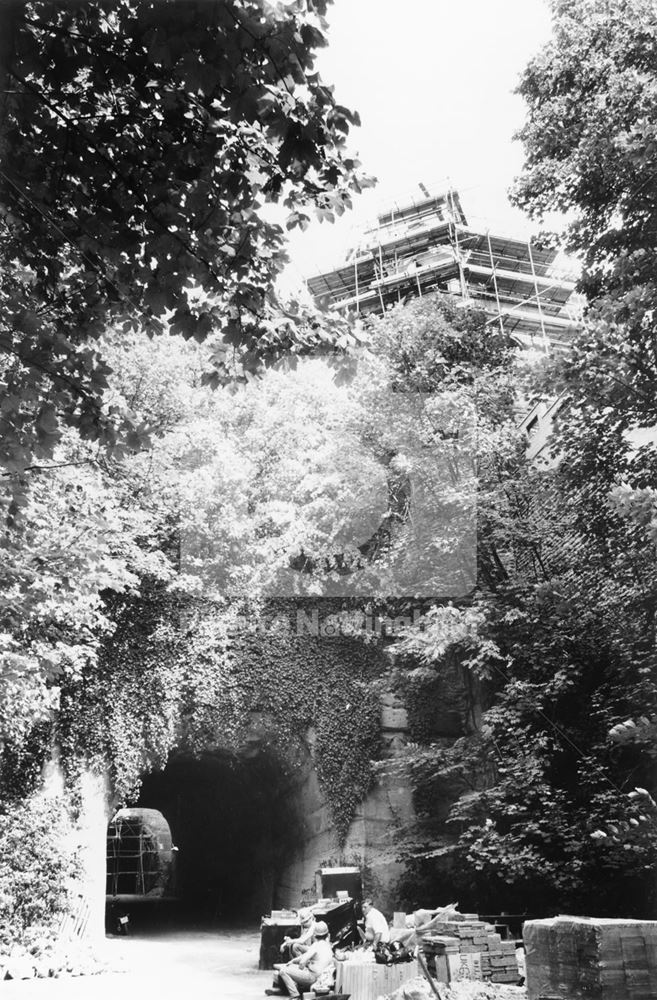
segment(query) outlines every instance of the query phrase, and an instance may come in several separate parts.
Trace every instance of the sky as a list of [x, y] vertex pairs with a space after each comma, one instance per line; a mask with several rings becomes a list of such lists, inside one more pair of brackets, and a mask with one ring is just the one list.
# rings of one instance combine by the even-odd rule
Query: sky
[[526, 236], [540, 228], [508, 203], [507, 191], [523, 164], [522, 146], [511, 137], [524, 121], [524, 101], [513, 92], [524, 67], [550, 36], [550, 16], [546, 0], [335, 0], [329, 11], [329, 47], [321, 51], [316, 65], [325, 82], [334, 84], [337, 101], [360, 112], [362, 127], [351, 132], [350, 149], [358, 154], [365, 170], [379, 178], [377, 188], [356, 199], [355, 211], [332, 226], [318, 223], [302, 234], [294, 234], [290, 244], [290, 278], [308, 276], [340, 262], [354, 241], [355, 230], [393, 200], [402, 202], [405, 195], [420, 196], [419, 182], [436, 194], [450, 185], [460, 191], [464, 212], [473, 225], [485, 224], [502, 234]]

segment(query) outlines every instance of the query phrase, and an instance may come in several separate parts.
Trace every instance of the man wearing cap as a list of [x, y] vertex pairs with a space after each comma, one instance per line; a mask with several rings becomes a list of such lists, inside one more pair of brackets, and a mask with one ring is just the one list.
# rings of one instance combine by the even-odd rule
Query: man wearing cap
[[279, 970], [280, 979], [292, 1000], [300, 1000], [301, 990], [305, 991], [310, 989], [317, 981], [334, 963], [333, 954], [329, 939], [329, 929], [325, 922], [319, 920], [315, 925], [315, 940], [309, 949], [301, 956], [282, 966]]
[[288, 949], [292, 959], [294, 959], [305, 953], [311, 946], [314, 940], [316, 924], [313, 912], [310, 908], [301, 908], [297, 913], [301, 926], [301, 932], [298, 938], [285, 937], [280, 947], [281, 954]]

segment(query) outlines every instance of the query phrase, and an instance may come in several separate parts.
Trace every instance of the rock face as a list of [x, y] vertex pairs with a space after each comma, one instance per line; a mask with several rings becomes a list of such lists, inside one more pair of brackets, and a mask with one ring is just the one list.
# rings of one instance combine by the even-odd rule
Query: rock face
[[543, 997], [567, 1000], [657, 1000], [657, 921], [587, 918], [560, 916], [552, 919], [528, 921], [524, 924], [523, 935], [525, 945], [528, 1000], [539, 1000]]
[[[297, 768], [297, 780], [289, 792], [289, 812], [298, 817], [301, 833], [300, 846], [282, 873], [275, 889], [276, 906], [295, 907], [304, 895], [312, 895], [316, 888], [316, 871], [324, 863], [354, 863], [365, 869], [368, 890], [376, 894], [378, 904], [385, 910], [394, 910], [396, 901], [394, 895], [395, 885], [401, 873], [401, 866], [396, 862], [392, 834], [398, 820], [408, 821], [413, 812], [413, 800], [410, 790], [394, 780], [380, 779], [357, 808], [344, 847], [340, 847], [328, 804], [320, 785], [315, 762], [315, 734], [311, 728], [306, 735], [307, 752]], [[386, 755], [393, 756], [404, 743], [408, 724], [406, 711], [392, 694], [383, 695], [381, 711], [381, 733]]]
[[[396, 821], [407, 821], [413, 811], [412, 794], [408, 788], [392, 780], [380, 780], [358, 807], [342, 850], [338, 843], [328, 804], [320, 786], [314, 759], [314, 734], [311, 729], [307, 735], [308, 755], [300, 768], [297, 783], [290, 793], [290, 811], [295, 813], [301, 825], [301, 843], [298, 851], [281, 874], [275, 893], [277, 905], [284, 907], [296, 906], [303, 895], [311, 895], [315, 890], [317, 870], [322, 863], [338, 863], [344, 858], [365, 868], [370, 891], [375, 892], [379, 906], [388, 911], [395, 908], [394, 888], [402, 867], [396, 862], [392, 836]], [[390, 704], [393, 696], [385, 696], [382, 708], [382, 738], [388, 753], [392, 756], [405, 740], [407, 724], [406, 712], [398, 703]]]

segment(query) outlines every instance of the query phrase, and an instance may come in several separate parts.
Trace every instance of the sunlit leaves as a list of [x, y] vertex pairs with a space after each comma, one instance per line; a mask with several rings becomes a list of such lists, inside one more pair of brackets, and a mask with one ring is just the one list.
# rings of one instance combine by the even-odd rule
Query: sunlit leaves
[[[327, 217], [349, 205], [349, 193], [367, 183], [346, 153], [345, 135], [357, 116], [340, 106], [314, 71], [314, 48], [325, 44], [324, 4], [287, 5], [229, 0], [151, 4], [138, 0], [118, 5], [102, 0], [82, 6], [41, 3], [3, 5], [0, 28], [13, 55], [8, 64], [0, 203], [3, 279], [1, 349], [7, 360], [0, 373], [2, 388], [23, 403], [4, 417], [2, 463], [12, 470], [27, 467], [34, 456], [51, 454], [64, 425], [80, 429], [84, 436], [113, 448], [130, 434], [129, 449], [145, 443], [139, 432], [102, 406], [106, 380], [101, 358], [86, 348], [117, 317], [153, 336], [169, 326], [184, 337], [203, 341], [211, 331], [222, 331], [235, 350], [234, 367], [252, 375], [289, 353], [324, 350], [326, 346], [312, 331], [318, 317], [305, 311], [289, 318], [284, 337], [266, 336], [267, 324], [281, 315], [272, 286], [285, 261], [283, 229], [257, 213], [263, 202], [283, 200], [289, 212], [288, 226], [304, 225], [314, 210]], [[213, 379], [218, 383], [236, 374], [220, 368]], [[339, 320], [326, 325], [333, 344]]]

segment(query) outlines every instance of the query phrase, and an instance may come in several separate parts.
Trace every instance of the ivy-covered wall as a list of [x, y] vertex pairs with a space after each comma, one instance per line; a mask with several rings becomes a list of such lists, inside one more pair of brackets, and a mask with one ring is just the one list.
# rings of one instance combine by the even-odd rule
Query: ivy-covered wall
[[[292, 811], [302, 819], [304, 846], [291, 861], [281, 878], [290, 903], [308, 886], [323, 855], [340, 859], [350, 852], [366, 855], [371, 843], [387, 836], [396, 812], [409, 806], [391, 805], [391, 791], [375, 781], [372, 764], [382, 756], [381, 695], [388, 685], [390, 664], [382, 639], [360, 629], [356, 612], [339, 602], [280, 600], [256, 607], [240, 606], [220, 607], [154, 586], [143, 588], [141, 597], [121, 600], [112, 609], [118, 627], [106, 643], [99, 662], [85, 674], [65, 682], [56, 734], [70, 778], [90, 767], [108, 774], [114, 805], [136, 801], [143, 774], [165, 768], [168, 759], [231, 752], [238, 757], [258, 753], [276, 761]], [[392, 843], [383, 866], [392, 867]]]
[[[414, 807], [409, 790], [394, 779], [375, 777], [376, 763], [392, 752], [401, 732], [382, 729], [382, 703], [390, 698], [391, 664], [382, 638], [362, 629], [356, 609], [338, 601], [278, 600], [256, 607], [243, 604], [223, 607], [145, 583], [140, 596], [115, 599], [111, 611], [117, 627], [105, 644], [98, 663], [64, 681], [55, 729], [43, 732], [29, 752], [35, 776], [46, 745], [57, 742], [71, 793], [90, 772], [101, 776], [110, 790], [108, 811], [123, 803], [136, 803], [143, 776], [163, 771], [169, 761], [227, 752], [240, 759], [259, 754], [276, 777], [288, 811], [302, 831], [288, 862], [278, 874], [274, 897], [280, 905], [295, 903], [303, 893], [312, 891], [315, 871], [324, 858], [337, 863], [355, 855], [371, 874], [370, 887], [391, 900], [399, 867], [395, 864], [394, 827], [406, 823]], [[424, 682], [403, 684], [403, 697], [409, 709], [411, 738], [423, 741], [458, 733], [467, 712], [467, 698], [456, 664], [453, 678], [439, 690]]]
[[[268, 720], [268, 741], [284, 762], [289, 748], [312, 727], [316, 735], [315, 757], [320, 783], [327, 798], [339, 840], [343, 842], [356, 806], [372, 786], [371, 763], [380, 753], [380, 712], [377, 682], [384, 675], [388, 664], [380, 641], [368, 642], [343, 632], [326, 634], [331, 605], [280, 601], [257, 609], [241, 607], [221, 608], [153, 586], [138, 599], [123, 601], [115, 610], [117, 629], [107, 643], [98, 666], [64, 686], [57, 736], [70, 769], [81, 759], [108, 767], [117, 802], [134, 798], [142, 772], [164, 766], [171, 752], [203, 753], [218, 747], [241, 750], [254, 713], [264, 713]], [[312, 634], [316, 620], [323, 634]]]

